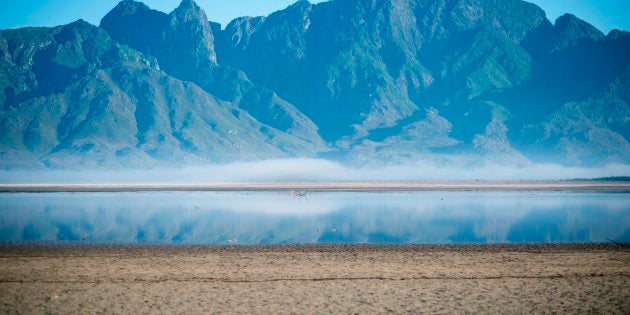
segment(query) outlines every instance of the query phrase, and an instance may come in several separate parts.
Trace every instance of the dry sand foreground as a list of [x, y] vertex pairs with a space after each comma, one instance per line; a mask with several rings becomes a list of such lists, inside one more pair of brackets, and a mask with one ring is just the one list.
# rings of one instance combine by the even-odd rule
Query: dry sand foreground
[[409, 312], [454, 313], [472, 312], [493, 313], [630, 313], [630, 248], [612, 245], [526, 245], [520, 246], [333, 246], [232, 247], [58, 246], [0, 246], [0, 313], [197, 313], [201, 312], [222, 313], [405, 313]]

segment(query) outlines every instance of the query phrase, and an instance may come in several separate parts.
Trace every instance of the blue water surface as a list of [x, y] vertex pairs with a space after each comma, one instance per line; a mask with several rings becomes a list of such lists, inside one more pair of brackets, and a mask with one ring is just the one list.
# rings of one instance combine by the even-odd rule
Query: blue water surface
[[630, 242], [630, 194], [617, 193], [515, 192], [432, 192], [410, 193], [309, 193], [303, 197], [295, 197], [286, 192], [260, 193], [235, 192], [227, 193], [205, 192], [154, 192], [126, 193], [11, 193], [0, 194], [0, 243], [92, 243], [115, 244], [170, 244], [181, 245], [204, 244], [230, 245], [241, 244], [423, 244], [518, 243], [588, 243], [613, 241]]

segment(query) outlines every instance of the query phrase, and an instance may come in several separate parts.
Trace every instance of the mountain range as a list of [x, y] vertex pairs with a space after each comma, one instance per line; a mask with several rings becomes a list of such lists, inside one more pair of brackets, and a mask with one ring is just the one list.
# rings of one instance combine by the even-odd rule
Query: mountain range
[[440, 164], [493, 162], [505, 165], [524, 165], [541, 162], [583, 166], [630, 162], [630, 33], [616, 29], [606, 35], [581, 19], [567, 13], [552, 24], [538, 6], [521, 0], [337, 0], [313, 4], [303, 0], [265, 17], [240, 17], [224, 27], [208, 20], [203, 10], [193, 0], [185, 0], [171, 13], [158, 12], [140, 2], [124, 0], [109, 12], [97, 27], [81, 20], [54, 28], [28, 28], [0, 30], [0, 168], [154, 167], [298, 157], [323, 157], [354, 165], [400, 164], [427, 161]]

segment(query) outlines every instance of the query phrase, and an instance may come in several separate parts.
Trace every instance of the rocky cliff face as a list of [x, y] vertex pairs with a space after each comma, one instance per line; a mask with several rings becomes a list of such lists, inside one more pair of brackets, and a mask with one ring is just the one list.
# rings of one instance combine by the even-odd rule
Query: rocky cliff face
[[33, 28], [0, 31], [0, 122], [3, 134], [1, 148], [5, 167], [34, 164], [63, 167], [70, 165], [142, 165], [153, 162], [182, 164], [293, 156], [335, 156], [352, 164], [405, 163], [427, 160], [443, 163], [475, 163], [488, 160], [503, 164], [520, 165], [541, 161], [578, 165], [630, 162], [630, 95], [628, 91], [630, 70], [630, 32], [614, 31], [607, 35], [574, 16], [565, 14], [552, 24], [538, 6], [519, 0], [333, 0], [315, 5], [303, 0], [269, 16], [237, 18], [222, 30], [192, 0], [185, 0], [170, 14], [156, 11], [139, 2], [124, 0], [102, 19], [100, 28], [81, 22], [51, 29]]
[[[379, 156], [387, 160], [434, 158], [436, 154], [446, 157], [480, 154], [511, 163], [525, 163], [529, 160], [592, 164], [596, 155], [609, 161], [627, 162], [627, 129], [607, 125], [608, 135], [626, 144], [615, 150], [607, 144], [608, 151], [599, 149], [589, 153], [588, 148], [602, 147], [594, 137], [568, 141], [552, 140], [539, 131], [569, 103], [601, 98], [623, 76], [630, 63], [630, 38], [627, 32], [617, 31], [607, 37], [587, 23], [571, 15], [564, 15], [553, 26], [537, 6], [520, 0], [506, 1], [477, 0], [405, 1], [392, 0], [368, 1], [335, 0], [314, 6], [303, 0], [282, 11], [265, 18], [243, 18], [235, 20], [216, 36], [218, 61], [245, 70], [253, 81], [264, 84], [295, 105], [316, 123], [325, 139], [350, 152], [353, 160], [379, 160]], [[419, 133], [431, 134], [444, 129], [444, 124], [427, 125], [436, 114], [449, 124], [448, 139], [438, 145], [422, 136], [411, 137], [402, 135], [422, 124], [426, 128]], [[579, 144], [580, 150], [566, 148]]]
[[126, 0], [120, 3], [102, 19], [101, 26], [116, 40], [138, 50], [156, 57], [160, 62], [162, 69], [172, 75], [179, 77], [194, 77], [199, 71], [216, 65], [216, 57], [212, 32], [206, 16], [202, 9], [192, 1], [184, 1], [169, 15], [151, 9], [141, 2]]
[[182, 80], [194, 82], [208, 92], [223, 100], [234, 104], [252, 115], [262, 122], [282, 131], [290, 133], [312, 143], [312, 152], [326, 150], [326, 146], [319, 136], [316, 125], [292, 105], [267, 88], [253, 84], [243, 72], [231, 67], [217, 65], [214, 38], [211, 26], [203, 10], [192, 1], [184, 1], [170, 14], [152, 10], [142, 3], [127, 0], [122, 2], [102, 19], [101, 26], [116, 40], [149, 55], [155, 56], [163, 70], [170, 75]]
[[[218, 49], [221, 62], [243, 69], [255, 81], [259, 81], [275, 90], [300, 108], [322, 128], [322, 132], [329, 141], [336, 141], [347, 136], [355, 140], [366, 136], [370, 130], [394, 126], [400, 121], [428, 108], [455, 101], [466, 101], [489, 90], [512, 86], [523, 81], [530, 71], [530, 57], [520, 46], [523, 37], [545, 21], [544, 12], [534, 6], [521, 1], [352, 1], [338, 0], [314, 6], [305, 1], [301, 1], [283, 11], [270, 16], [253, 27], [241, 20], [233, 21], [222, 34]], [[264, 60], [258, 63], [253, 57], [253, 52]]]

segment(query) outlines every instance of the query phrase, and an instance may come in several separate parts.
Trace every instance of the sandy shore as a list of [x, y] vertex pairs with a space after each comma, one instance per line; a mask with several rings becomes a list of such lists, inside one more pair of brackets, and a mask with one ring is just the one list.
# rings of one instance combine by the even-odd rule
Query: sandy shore
[[0, 192], [128, 192], [151, 191], [246, 191], [250, 192], [279, 191], [332, 192], [399, 192], [422, 191], [557, 191], [580, 192], [630, 192], [630, 182], [584, 181], [479, 181], [465, 182], [460, 182], [268, 182], [246, 183], [178, 183], [164, 184], [124, 183], [94, 184], [56, 184], [52, 183], [34, 184], [0, 184]]
[[248, 247], [54, 246], [3, 246], [0, 251], [0, 313], [189, 313], [387, 313], [463, 313], [468, 312], [491, 313], [630, 313], [630, 248], [612, 245], [523, 245], [519, 246], [290, 246]]

